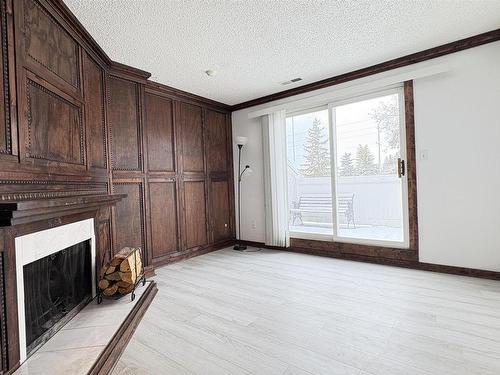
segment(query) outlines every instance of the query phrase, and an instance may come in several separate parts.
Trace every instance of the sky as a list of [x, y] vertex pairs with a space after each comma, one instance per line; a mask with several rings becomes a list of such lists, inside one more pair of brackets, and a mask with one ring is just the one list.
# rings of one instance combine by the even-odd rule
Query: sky
[[[380, 102], [397, 101], [397, 94], [381, 97], [339, 106], [335, 108], [336, 120], [337, 142], [337, 161], [346, 152], [351, 153], [354, 160], [357, 148], [359, 144], [368, 145], [375, 158], [375, 162], [378, 163], [377, 123], [368, 115], [372, 110], [378, 106]], [[303, 148], [306, 140], [308, 130], [312, 125], [315, 118], [319, 119], [324, 129], [325, 136], [328, 135], [329, 122], [328, 115], [328, 109], [323, 109], [315, 112], [303, 114], [287, 118], [287, 154], [289, 162], [294, 168], [298, 170], [305, 160], [305, 153]], [[384, 135], [381, 133], [381, 160], [383, 161], [386, 155], [384, 144]]]

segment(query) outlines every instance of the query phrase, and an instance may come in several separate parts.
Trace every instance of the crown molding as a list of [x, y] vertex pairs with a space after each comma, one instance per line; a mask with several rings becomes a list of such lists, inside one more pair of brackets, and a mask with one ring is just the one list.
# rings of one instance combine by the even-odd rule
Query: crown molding
[[500, 40], [500, 28], [494, 30], [463, 39], [435, 47], [384, 62], [364, 68], [335, 76], [290, 89], [247, 101], [231, 106], [231, 111], [234, 111], [259, 105], [324, 88], [336, 85], [357, 79], [414, 64], [482, 45], [498, 41]]

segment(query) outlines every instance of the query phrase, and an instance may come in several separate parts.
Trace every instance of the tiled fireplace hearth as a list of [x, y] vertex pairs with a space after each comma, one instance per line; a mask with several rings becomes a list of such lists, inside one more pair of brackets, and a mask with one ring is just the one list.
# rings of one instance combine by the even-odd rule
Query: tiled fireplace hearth
[[61, 373], [106, 374], [112, 369], [156, 292], [156, 285], [153, 281], [137, 292], [139, 297], [132, 303], [126, 297], [119, 301], [108, 301], [98, 306], [92, 298], [96, 295], [96, 277], [104, 261], [112, 256], [112, 245], [107, 231], [111, 226], [110, 216], [112, 206], [126, 195], [120, 194], [82, 194], [57, 198], [40, 198], [35, 194], [29, 194], [16, 200], [0, 199], [0, 373], [33, 374]]

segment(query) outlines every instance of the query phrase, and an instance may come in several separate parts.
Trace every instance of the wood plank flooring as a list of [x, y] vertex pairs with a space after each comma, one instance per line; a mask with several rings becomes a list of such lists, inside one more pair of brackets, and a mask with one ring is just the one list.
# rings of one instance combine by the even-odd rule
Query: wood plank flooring
[[319, 257], [285, 252], [264, 250], [260, 252], [244, 253], [224, 249], [158, 269], [156, 279], [160, 290], [112, 374], [244, 375], [345, 375], [496, 375], [500, 374], [500, 282]]

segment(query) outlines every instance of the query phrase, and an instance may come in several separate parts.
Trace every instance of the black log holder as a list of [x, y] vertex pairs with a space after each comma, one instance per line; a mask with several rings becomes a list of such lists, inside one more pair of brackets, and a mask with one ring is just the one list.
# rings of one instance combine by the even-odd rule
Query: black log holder
[[[135, 283], [130, 294], [131, 301], [134, 301], [136, 296], [135, 291], [141, 282], [144, 287], [147, 281], [147, 280], [142, 266], [142, 270]], [[98, 290], [96, 298], [97, 298], [97, 304], [101, 304], [104, 298], [114, 300], [118, 300], [126, 296], [127, 294], [120, 295], [119, 293], [109, 297], [104, 295], [99, 287], [97, 287]], [[136, 264], [137, 250], [134, 253], [134, 264]], [[139, 248], [139, 252], [142, 260], [142, 250], [143, 249]], [[103, 268], [105, 263], [103, 258], [102, 266]]]

